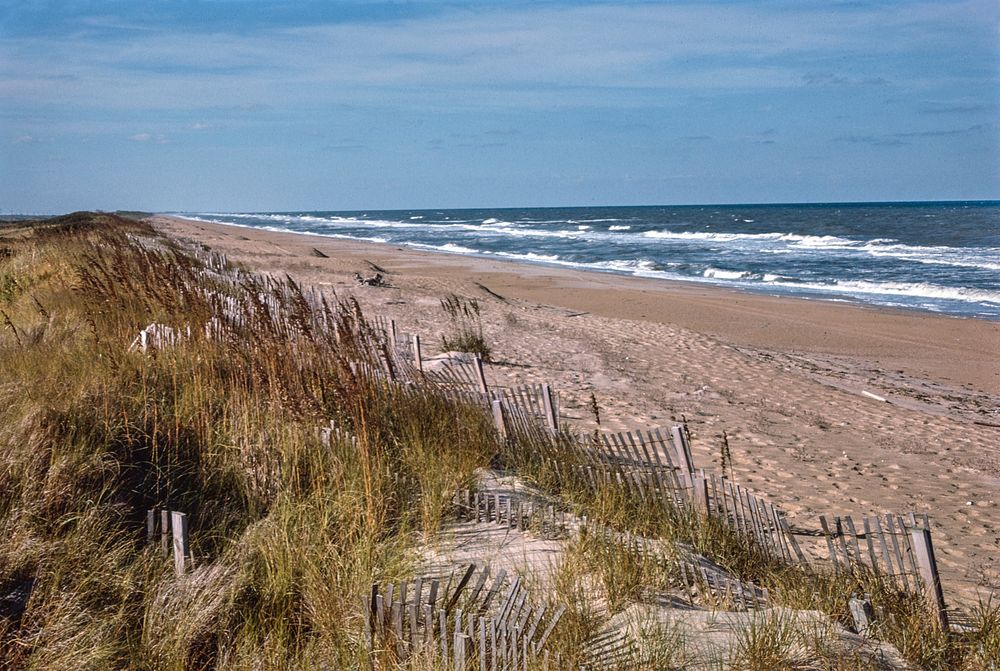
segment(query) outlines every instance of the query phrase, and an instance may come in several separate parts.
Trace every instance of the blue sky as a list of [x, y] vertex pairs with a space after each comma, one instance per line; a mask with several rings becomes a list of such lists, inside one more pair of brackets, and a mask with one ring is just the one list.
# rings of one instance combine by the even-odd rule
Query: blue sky
[[965, 199], [1000, 198], [1000, 5], [993, 0], [960, 2], [613, 3], [591, 2], [275, 2], [240, 0], [22, 0], [0, 0], [0, 212], [56, 212], [87, 208], [192, 211], [324, 210], [444, 207]]

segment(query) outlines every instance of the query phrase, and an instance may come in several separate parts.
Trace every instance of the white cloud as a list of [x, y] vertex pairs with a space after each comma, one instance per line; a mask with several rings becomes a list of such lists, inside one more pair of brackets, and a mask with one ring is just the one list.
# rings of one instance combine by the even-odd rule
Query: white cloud
[[19, 135], [13, 138], [12, 143], [15, 144], [25, 144], [34, 142], [36, 138], [34, 136], [27, 134], [22, 134], [24, 135]]

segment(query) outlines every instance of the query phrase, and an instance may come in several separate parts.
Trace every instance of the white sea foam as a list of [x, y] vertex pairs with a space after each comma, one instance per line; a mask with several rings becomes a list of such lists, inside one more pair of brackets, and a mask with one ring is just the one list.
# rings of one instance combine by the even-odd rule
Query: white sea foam
[[880, 282], [874, 282], [858, 280], [838, 280], [831, 284], [803, 282], [799, 283], [774, 282], [772, 286], [786, 286], [790, 288], [857, 295], [877, 295], [903, 297], [940, 299], [979, 303], [991, 303], [1000, 306], [1000, 292], [973, 289], [962, 287], [951, 287], [926, 283]]
[[862, 249], [870, 256], [896, 258], [928, 265], [940, 265], [973, 268], [996, 271], [1000, 271], [1000, 248], [958, 248], [942, 246], [914, 246], [896, 243], [896, 241], [885, 241], [888, 245], [876, 240], [868, 242]]
[[466, 254], [473, 254], [480, 253], [480, 250], [474, 249], [451, 243], [447, 243], [442, 245], [437, 245], [421, 243], [403, 243], [408, 246], [420, 249], [453, 253]]
[[[744, 232], [653, 230], [635, 231], [632, 223], [618, 223], [593, 231], [590, 221], [629, 222], [633, 219], [548, 220], [521, 218], [509, 222], [498, 218], [449, 220], [438, 213], [430, 222], [414, 217], [378, 219], [352, 215], [206, 213], [185, 216], [194, 220], [279, 231], [376, 242], [391, 242], [439, 252], [493, 255], [520, 261], [546, 263], [588, 270], [616, 272], [648, 277], [765, 288], [775, 291], [827, 297], [833, 301], [838, 296], [869, 300], [885, 305], [899, 305], [949, 311], [944, 305], [949, 301], [990, 305], [988, 314], [996, 316], [1000, 307], [1000, 293], [988, 274], [1000, 271], [1000, 247], [989, 248], [908, 245], [895, 238], [852, 239], [833, 235], [810, 235], [778, 231], [751, 233]], [[622, 244], [647, 253], [653, 258], [670, 256], [672, 263], [654, 262], [648, 258], [597, 260]], [[822, 280], [793, 277], [800, 260], [812, 267], [829, 259], [830, 275]], [[748, 253], [766, 264], [781, 262], [756, 272], [740, 269]], [[901, 271], [891, 278], [905, 281], [880, 281], [868, 273], [883, 266]], [[865, 275], [847, 280], [839, 269], [848, 268], [854, 263], [864, 263]], [[571, 244], [575, 254], [589, 255], [592, 261], [570, 261], [560, 256]], [[705, 254], [704, 245], [721, 248], [713, 261], [694, 261]], [[987, 290], [970, 288], [983, 280], [961, 281], [965, 273], [978, 273], [975, 278], [985, 278]], [[666, 255], [660, 241], [672, 242], [680, 248]], [[546, 244], [545, 251], [531, 251], [533, 238]], [[689, 258], [683, 248], [690, 244], [695, 255]], [[920, 271], [911, 264], [939, 267]], [[770, 255], [794, 255], [782, 259]], [[505, 248], [524, 251], [498, 251]]]
[[711, 267], [707, 267], [702, 273], [703, 277], [708, 278], [730, 280], [745, 279], [751, 277], [753, 274], [746, 271], [733, 271]]
[[540, 254], [532, 252], [521, 253], [507, 252], [497, 252], [496, 254], [503, 257], [533, 261], [554, 262], [559, 261], [560, 257], [557, 255]]
[[758, 233], [735, 233], [700, 231], [673, 231], [655, 230], [643, 233], [642, 237], [654, 239], [685, 240], [720, 242], [765, 242], [772, 241], [789, 242], [804, 247], [833, 247], [856, 246], [863, 243], [835, 236], [815, 236], [776, 232]]

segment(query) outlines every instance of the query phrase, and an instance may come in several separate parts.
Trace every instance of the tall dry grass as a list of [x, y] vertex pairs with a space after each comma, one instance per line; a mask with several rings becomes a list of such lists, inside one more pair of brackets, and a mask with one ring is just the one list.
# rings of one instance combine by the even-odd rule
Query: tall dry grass
[[[28, 668], [266, 668], [357, 667], [365, 662], [359, 602], [374, 581], [396, 579], [410, 571], [414, 534], [428, 535], [438, 528], [452, 496], [494, 452], [493, 432], [482, 413], [432, 394], [411, 392], [351, 373], [350, 362], [372, 363], [379, 354], [379, 340], [355, 305], [316, 303], [288, 278], [272, 281], [207, 262], [157, 235], [145, 225], [108, 215], [79, 214], [2, 232], [0, 263], [4, 328], [0, 340], [0, 548], [0, 592], [30, 584], [30, 599], [0, 626], [0, 654], [8, 666]], [[165, 557], [144, 543], [144, 511], [158, 506], [188, 513], [196, 570], [176, 580]], [[139, 330], [152, 322], [168, 326], [180, 337], [175, 346], [128, 351]], [[314, 427], [332, 420], [353, 438], [321, 444]]]

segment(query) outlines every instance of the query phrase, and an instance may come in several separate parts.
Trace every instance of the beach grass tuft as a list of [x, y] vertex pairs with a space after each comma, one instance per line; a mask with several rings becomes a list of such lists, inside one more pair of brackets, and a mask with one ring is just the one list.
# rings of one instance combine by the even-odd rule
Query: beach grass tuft
[[485, 338], [483, 332], [480, 303], [476, 299], [462, 297], [455, 294], [449, 294], [440, 301], [441, 308], [447, 316], [452, 328], [452, 333], [442, 335], [442, 350], [464, 352], [474, 354], [485, 362], [491, 361], [492, 348]]

